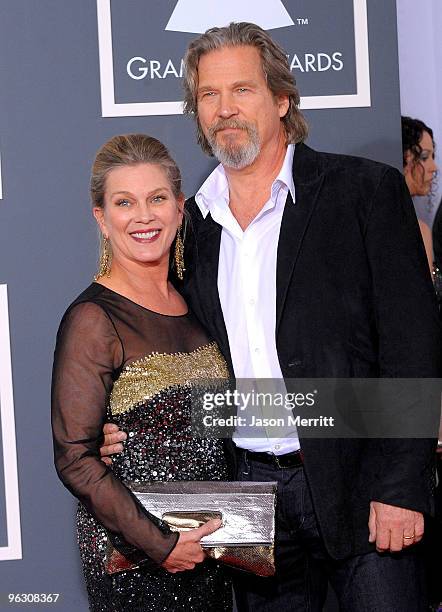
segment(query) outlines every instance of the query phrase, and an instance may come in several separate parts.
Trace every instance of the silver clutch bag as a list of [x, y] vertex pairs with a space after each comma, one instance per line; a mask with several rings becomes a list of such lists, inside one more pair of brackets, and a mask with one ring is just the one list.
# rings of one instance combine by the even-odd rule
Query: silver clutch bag
[[[218, 530], [202, 539], [201, 544], [208, 556], [232, 566], [262, 576], [272, 576], [275, 572], [274, 556], [275, 510], [277, 483], [273, 482], [180, 481], [165, 483], [161, 482], [125, 483], [146, 510], [152, 515], [168, 524], [172, 531], [185, 531], [198, 527], [213, 518], [221, 518], [222, 526]], [[129, 560], [115, 548], [109, 537], [105, 563], [106, 571], [110, 574], [137, 568], [139, 563]]]

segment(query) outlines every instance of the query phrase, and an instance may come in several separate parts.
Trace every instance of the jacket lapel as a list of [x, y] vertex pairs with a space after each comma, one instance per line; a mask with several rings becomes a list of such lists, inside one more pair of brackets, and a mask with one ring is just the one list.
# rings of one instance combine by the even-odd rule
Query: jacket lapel
[[[286, 297], [296, 265], [304, 237], [314, 210], [323, 180], [320, 170], [317, 153], [303, 144], [298, 144], [295, 151], [293, 171], [296, 199], [295, 205], [289, 193], [284, 210], [278, 245], [277, 259], [276, 298], [276, 336], [282, 319]], [[216, 340], [232, 372], [233, 371], [226, 327], [223, 316], [217, 287], [219, 254], [222, 228], [208, 214], [206, 218], [198, 222], [197, 241], [197, 270], [198, 294], [201, 298], [201, 305], [203, 322]]]
[[217, 284], [221, 235], [222, 229], [220, 225], [214, 221], [209, 213], [205, 219], [201, 223], [198, 231], [197, 242], [198, 294], [204, 298], [201, 301], [206, 325], [216, 340], [231, 370], [232, 366], [230, 351], [227, 333], [218, 292], [218, 288]]
[[295, 150], [293, 171], [296, 201], [294, 204], [289, 192], [284, 210], [279, 237], [277, 257], [276, 300], [276, 334], [277, 336], [283, 313], [285, 301], [306, 232], [317, 201], [318, 196], [323, 180], [318, 164], [316, 152], [303, 144], [298, 144]]

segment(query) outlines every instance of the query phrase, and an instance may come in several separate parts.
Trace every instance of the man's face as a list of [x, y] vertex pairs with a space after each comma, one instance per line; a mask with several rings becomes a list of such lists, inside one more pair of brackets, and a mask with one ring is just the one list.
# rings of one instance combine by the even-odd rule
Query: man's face
[[197, 100], [199, 121], [202, 129], [212, 148], [214, 154], [224, 166], [240, 169], [252, 164], [260, 154], [272, 149], [272, 144], [276, 143], [283, 129], [281, 119], [287, 112], [289, 103], [287, 95], [273, 96], [267, 85], [258, 50], [250, 45], [238, 47], [227, 47], [207, 53], [200, 58], [198, 69], [198, 89]]

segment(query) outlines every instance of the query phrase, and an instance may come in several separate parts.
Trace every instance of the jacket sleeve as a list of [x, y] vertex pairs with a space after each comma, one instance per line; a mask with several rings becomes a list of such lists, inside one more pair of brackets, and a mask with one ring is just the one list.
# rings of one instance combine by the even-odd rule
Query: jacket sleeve
[[[391, 168], [385, 171], [373, 198], [365, 232], [366, 247], [372, 275], [379, 344], [379, 356], [380, 376], [388, 378], [439, 378], [441, 371], [441, 331], [435, 295], [413, 205], [405, 181], [399, 172]], [[423, 512], [433, 512], [432, 494], [436, 439], [412, 438], [372, 440], [371, 444], [381, 456], [378, 464], [382, 465], [373, 494], [374, 500]], [[425, 410], [434, 410], [434, 406], [420, 406]]]

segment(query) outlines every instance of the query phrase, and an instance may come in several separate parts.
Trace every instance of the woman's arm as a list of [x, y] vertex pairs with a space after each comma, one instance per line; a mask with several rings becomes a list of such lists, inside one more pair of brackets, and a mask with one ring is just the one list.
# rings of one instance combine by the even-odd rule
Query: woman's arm
[[108, 316], [101, 307], [93, 303], [82, 303], [73, 307], [63, 319], [57, 336], [52, 383], [52, 417], [55, 463], [58, 474], [63, 483], [108, 530], [122, 537], [130, 544], [143, 551], [159, 565], [164, 561], [176, 544], [178, 536], [161, 523], [155, 524], [133, 495], [100, 459], [99, 449], [102, 439], [102, 428], [105, 421], [107, 404], [112, 385], [112, 374], [120, 364], [122, 357], [121, 343]]

